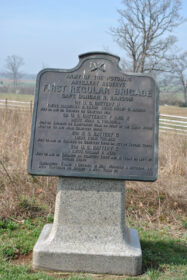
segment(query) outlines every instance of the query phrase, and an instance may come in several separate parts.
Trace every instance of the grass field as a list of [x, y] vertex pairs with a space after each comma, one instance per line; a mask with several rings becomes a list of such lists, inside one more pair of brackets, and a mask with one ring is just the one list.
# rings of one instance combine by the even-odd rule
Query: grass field
[[6, 100], [4, 99], [19, 101], [33, 101], [34, 99], [34, 95], [21, 94], [9, 93], [0, 93], [0, 100]]
[[[72, 280], [77, 279], [133, 279], [156, 280], [170, 280], [187, 279], [187, 210], [186, 206], [187, 192], [187, 138], [176, 135], [164, 134], [160, 133], [159, 138], [159, 173], [158, 180], [152, 183], [148, 182], [126, 182], [126, 212], [127, 222], [129, 226], [138, 230], [141, 239], [141, 243], [143, 254], [143, 274], [136, 277], [115, 276], [107, 275], [78, 274], [64, 273], [40, 273], [33, 270], [31, 264], [32, 254], [32, 249], [39, 235], [44, 224], [51, 222], [53, 221], [54, 203], [56, 194], [57, 178], [51, 177], [35, 177], [27, 174], [27, 161], [31, 121], [32, 114], [28, 113], [19, 114], [18, 112], [9, 110], [0, 110], [0, 204], [0, 279], [7, 280], [21, 280], [25, 279], [38, 280], [67, 279]], [[160, 106], [160, 112], [165, 114], [182, 115], [187, 115], [187, 108], [182, 108], [166, 106]]]
[[183, 107], [171, 106], [160, 106], [160, 114], [176, 115], [181, 116], [187, 117], [187, 108]]
[[[176, 115], [187, 116], [187, 108], [183, 107], [173, 106], [167, 106], [161, 105], [159, 109], [161, 114], [171, 114]], [[4, 100], [4, 99], [20, 101], [34, 101], [34, 95], [24, 94], [6, 93], [0, 93], [0, 99]]]
[[[22, 79], [18, 81], [18, 86], [30, 87], [31, 86], [35, 85], [35, 81], [34, 79], [32, 80]], [[12, 86], [13, 84], [13, 80], [6, 78], [0, 78], [0, 81], [3, 82], [3, 86]]]

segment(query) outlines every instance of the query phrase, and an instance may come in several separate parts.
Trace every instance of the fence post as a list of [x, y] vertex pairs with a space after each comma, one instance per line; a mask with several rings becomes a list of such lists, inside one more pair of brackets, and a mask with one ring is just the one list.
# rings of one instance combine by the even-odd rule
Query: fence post
[[5, 102], [5, 107], [7, 110], [8, 104], [8, 99], [6, 97]]
[[32, 99], [30, 102], [30, 111], [32, 114]]

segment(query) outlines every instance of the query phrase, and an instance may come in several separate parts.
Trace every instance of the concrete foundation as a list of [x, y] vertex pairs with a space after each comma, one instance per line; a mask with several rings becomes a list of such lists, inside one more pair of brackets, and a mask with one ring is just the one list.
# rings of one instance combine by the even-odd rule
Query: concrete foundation
[[125, 226], [125, 204], [124, 181], [118, 180], [91, 179], [73, 178], [59, 178], [54, 221], [53, 225], [49, 224], [45, 225], [33, 251], [33, 267], [39, 269], [78, 272], [102, 273], [117, 274], [136, 275], [141, 273], [142, 259], [141, 249], [138, 234], [136, 230], [130, 229]]

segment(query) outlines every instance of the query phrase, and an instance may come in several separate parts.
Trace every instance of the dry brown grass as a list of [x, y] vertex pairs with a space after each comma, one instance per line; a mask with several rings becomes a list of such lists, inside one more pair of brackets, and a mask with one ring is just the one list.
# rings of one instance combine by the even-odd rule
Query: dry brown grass
[[137, 224], [147, 223], [148, 227], [157, 228], [162, 228], [169, 225], [171, 229], [171, 233], [175, 229], [175, 235], [181, 236], [185, 231], [184, 222], [185, 224], [187, 213], [187, 138], [183, 136], [168, 134], [160, 132], [159, 139], [159, 172], [157, 181], [153, 182], [127, 182], [126, 200], [127, 214], [129, 220], [136, 219]]
[[[54, 203], [56, 192], [57, 178], [49, 177], [34, 177], [27, 174], [27, 159], [30, 136], [31, 116], [29, 113], [21, 113], [14, 111], [10, 111], [0, 110], [0, 170], [0, 216], [5, 218], [13, 215], [18, 218], [30, 217], [43, 214], [47, 215], [54, 211]], [[130, 221], [131, 217], [137, 221], [148, 223], [152, 227], [169, 224], [180, 229], [182, 228], [181, 224], [185, 219], [186, 214], [187, 184], [187, 163], [186, 159], [187, 149], [187, 138], [182, 136], [161, 133], [159, 137], [159, 174], [157, 182], [126, 182], [126, 200], [127, 216]]]
[[187, 150], [187, 139], [178, 135], [165, 134], [161, 132], [159, 138], [159, 172], [157, 181], [153, 182], [127, 182], [127, 196], [126, 203], [129, 210], [128, 215], [137, 217], [137, 220], [143, 218], [146, 222], [159, 224], [168, 223], [181, 225], [181, 219], [185, 219], [187, 208], [187, 162], [186, 158]]
[[0, 217], [15, 216], [20, 216], [22, 217], [39, 215], [43, 212], [51, 213], [53, 211], [56, 188], [56, 178], [42, 177], [34, 177], [27, 174], [27, 161], [30, 137], [31, 118], [31, 114], [27, 112], [26, 113], [10, 110], [0, 110], [0, 152]]
[[160, 106], [160, 114], [165, 114], [176, 115], [183, 116], [187, 117], [187, 109], [186, 107], [170, 106]]

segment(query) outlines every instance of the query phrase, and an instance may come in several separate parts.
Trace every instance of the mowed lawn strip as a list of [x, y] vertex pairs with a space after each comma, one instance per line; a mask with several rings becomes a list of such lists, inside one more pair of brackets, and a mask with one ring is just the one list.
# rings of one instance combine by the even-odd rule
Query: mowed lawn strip
[[[175, 239], [168, 234], [166, 230], [147, 230], [142, 227], [137, 228], [140, 236], [143, 256], [143, 271], [142, 275], [132, 278], [128, 276], [118, 277], [110, 275], [95, 275], [75, 273], [57, 273], [47, 272], [43, 273], [32, 270], [32, 257], [31, 253], [34, 245], [39, 236], [41, 230], [45, 223], [51, 223], [53, 220], [52, 216], [48, 216], [48, 218], [38, 217], [33, 219], [17, 220], [17, 222], [10, 219], [0, 221], [0, 279], [6, 280], [13, 279], [67, 279], [71, 280], [76, 279], [117, 279], [115, 278], [126, 279], [186, 279], [187, 275], [187, 249], [186, 244], [179, 239]], [[132, 227], [136, 226], [134, 223]]]

